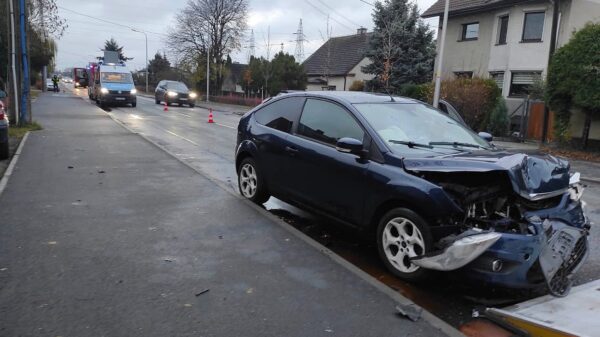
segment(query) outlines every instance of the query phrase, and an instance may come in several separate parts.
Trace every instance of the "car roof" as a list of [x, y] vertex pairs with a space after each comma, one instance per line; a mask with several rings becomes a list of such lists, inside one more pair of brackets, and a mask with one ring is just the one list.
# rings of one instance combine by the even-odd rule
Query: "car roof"
[[301, 92], [292, 92], [279, 94], [282, 96], [307, 96], [328, 98], [346, 102], [350, 104], [367, 103], [386, 103], [390, 102], [403, 103], [424, 103], [415, 99], [398, 96], [391, 96], [386, 94], [365, 92], [345, 91], [303, 91]]

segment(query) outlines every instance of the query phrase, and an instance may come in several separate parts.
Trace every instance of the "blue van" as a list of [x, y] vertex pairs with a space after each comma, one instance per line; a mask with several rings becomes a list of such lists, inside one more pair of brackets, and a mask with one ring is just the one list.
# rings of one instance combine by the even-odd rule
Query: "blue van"
[[99, 64], [97, 69], [94, 74], [93, 88], [90, 91], [91, 97], [100, 107], [104, 107], [108, 105], [125, 104], [129, 104], [133, 107], [136, 107], [137, 101], [136, 95], [137, 91], [134, 84], [132, 74], [123, 62], [115, 63]]

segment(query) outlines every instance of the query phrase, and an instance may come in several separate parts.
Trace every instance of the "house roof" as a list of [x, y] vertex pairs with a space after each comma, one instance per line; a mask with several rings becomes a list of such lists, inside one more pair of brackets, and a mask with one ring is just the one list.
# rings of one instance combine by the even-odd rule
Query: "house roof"
[[373, 33], [358, 34], [331, 38], [316, 51], [307, 59], [302, 63], [307, 75], [346, 75], [362, 60], [368, 47], [370, 38]]
[[[533, 0], [518, 1], [516, 0], [450, 0], [449, 7], [450, 5], [449, 16], [451, 16], [481, 12], [482, 12], [498, 8], [508, 7], [518, 3], [537, 2], [543, 2], [545, 1]], [[438, 0], [420, 16], [424, 18], [444, 15], [445, 0]]]

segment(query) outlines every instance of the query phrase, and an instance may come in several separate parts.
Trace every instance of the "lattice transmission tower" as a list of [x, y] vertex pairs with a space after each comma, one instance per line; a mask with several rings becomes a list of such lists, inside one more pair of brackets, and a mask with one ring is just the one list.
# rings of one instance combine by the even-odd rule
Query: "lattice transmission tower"
[[300, 19], [297, 31], [298, 32], [294, 33], [296, 36], [296, 42], [295, 55], [294, 53], [295, 58], [298, 63], [302, 63], [304, 59], [304, 43], [306, 40], [303, 30], [302, 19]]

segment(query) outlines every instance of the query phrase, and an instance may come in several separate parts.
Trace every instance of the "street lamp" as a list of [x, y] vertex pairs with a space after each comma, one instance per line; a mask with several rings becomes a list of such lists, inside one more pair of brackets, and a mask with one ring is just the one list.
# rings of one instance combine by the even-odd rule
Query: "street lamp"
[[135, 32], [142, 33], [145, 35], [145, 41], [146, 63], [146, 68], [145, 75], [146, 87], [145, 92], [148, 93], [148, 75], [149, 71], [148, 56], [148, 44], [147, 33], [143, 31], [138, 30], [134, 28], [130, 28]]
[[442, 26], [442, 34], [440, 44], [439, 56], [437, 64], [437, 67], [435, 75], [435, 87], [433, 101], [433, 107], [438, 108], [441, 86], [441, 75], [443, 67], [442, 62], [443, 64], [443, 58], [445, 43], [446, 34], [448, 22], [449, 4], [449, 0], [445, 0], [445, 6], [443, 19]]

